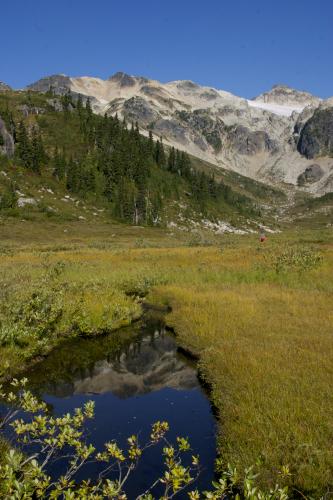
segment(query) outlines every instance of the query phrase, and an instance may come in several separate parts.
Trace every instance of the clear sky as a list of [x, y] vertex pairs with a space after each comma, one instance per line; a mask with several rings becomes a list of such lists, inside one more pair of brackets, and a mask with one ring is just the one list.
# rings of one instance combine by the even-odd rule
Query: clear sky
[[246, 97], [252, 97], [280, 82], [325, 97], [333, 96], [333, 0], [55, 0], [2, 0], [0, 11], [0, 79], [18, 89], [48, 74], [63, 73], [73, 76], [95, 76], [106, 78], [118, 71], [145, 76], [163, 81], [187, 79], [218, 88]]

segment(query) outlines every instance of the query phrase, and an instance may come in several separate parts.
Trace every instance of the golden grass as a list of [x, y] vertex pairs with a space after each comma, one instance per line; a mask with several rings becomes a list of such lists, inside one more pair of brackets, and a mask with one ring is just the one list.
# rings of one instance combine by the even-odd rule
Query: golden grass
[[290, 465], [294, 485], [308, 492], [322, 485], [329, 485], [332, 479], [333, 463], [331, 450], [333, 418], [332, 369], [333, 353], [332, 330], [332, 297], [325, 293], [283, 289], [279, 286], [258, 284], [220, 287], [208, 291], [190, 290], [174, 286], [160, 292], [169, 295], [173, 311], [168, 321], [178, 332], [182, 345], [200, 354], [200, 364], [204, 377], [212, 386], [212, 397], [221, 417], [219, 444], [221, 455], [224, 460], [242, 468], [257, 463], [263, 479], [270, 483], [276, 481], [282, 465]]
[[[294, 486], [317, 497], [332, 485], [333, 469], [332, 453], [333, 405], [332, 377], [333, 373], [332, 311], [333, 301], [333, 251], [332, 238], [328, 232], [293, 233], [271, 236], [264, 247], [259, 248], [255, 237], [221, 237], [216, 247], [174, 247], [178, 238], [140, 229], [140, 235], [151, 248], [132, 248], [134, 231], [120, 227], [116, 235], [117, 247], [113, 248], [109, 243], [100, 245], [85, 234], [79, 234], [80, 245], [69, 246], [68, 235], [54, 244], [49, 240], [34, 244], [19, 246], [16, 239], [12, 244], [13, 252], [1, 255], [2, 279], [12, 287], [30, 288], [45, 272], [47, 266], [62, 261], [63, 271], [59, 279], [75, 304], [75, 290], [84, 290], [81, 307], [88, 319], [89, 328], [108, 326], [107, 318], [127, 317], [123, 309], [136, 311], [137, 305], [129, 293], [143, 294], [150, 290], [149, 300], [171, 304], [173, 309], [166, 321], [175, 328], [180, 344], [200, 355], [200, 369], [212, 388], [212, 397], [220, 418], [219, 449], [223, 459], [242, 468], [255, 464], [263, 483], [270, 484], [282, 480], [279, 474], [282, 465], [289, 465], [292, 476], [289, 480]], [[311, 245], [323, 255], [323, 263], [316, 268], [302, 270], [291, 268], [277, 274], [273, 260], [286, 244], [297, 246]], [[20, 358], [16, 350], [8, 347], [0, 352], [0, 362], [7, 358], [7, 366]], [[117, 308], [111, 306], [117, 301], [122, 305]], [[184, 246], [185, 238], [179, 240]]]

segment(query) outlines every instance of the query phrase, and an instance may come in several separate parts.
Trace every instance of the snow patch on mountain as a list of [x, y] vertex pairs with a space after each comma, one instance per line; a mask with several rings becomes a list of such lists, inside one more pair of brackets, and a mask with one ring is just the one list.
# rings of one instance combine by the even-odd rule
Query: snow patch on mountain
[[[59, 87], [59, 93], [63, 93], [66, 88], [77, 94], [90, 98], [94, 111], [101, 114], [116, 115], [126, 118], [128, 123], [138, 122], [142, 133], [147, 134], [150, 130], [156, 138], [162, 137], [165, 144], [175, 147], [216, 165], [264, 182], [273, 184], [290, 183], [297, 185], [299, 178], [310, 165], [308, 159], [297, 150], [297, 146], [303, 126], [319, 108], [333, 107], [333, 98], [325, 101], [304, 91], [299, 91], [284, 85], [276, 85], [271, 90], [251, 99], [244, 99], [225, 91], [206, 86], [199, 85], [189, 80], [178, 80], [165, 83], [119, 72], [105, 80], [89, 76], [77, 77], [67, 77], [60, 74], [45, 78], [28, 87], [40, 91], [46, 91], [50, 85]], [[316, 161], [323, 171], [323, 178], [311, 185], [312, 192], [324, 193], [331, 188], [331, 162], [319, 157]], [[311, 189], [307, 185], [303, 189]]]
[[251, 100], [247, 100], [247, 103], [252, 107], [257, 108], [271, 112], [280, 116], [290, 117], [294, 112], [301, 113], [305, 107], [305, 105], [286, 105], [273, 103], [269, 103], [260, 101]]

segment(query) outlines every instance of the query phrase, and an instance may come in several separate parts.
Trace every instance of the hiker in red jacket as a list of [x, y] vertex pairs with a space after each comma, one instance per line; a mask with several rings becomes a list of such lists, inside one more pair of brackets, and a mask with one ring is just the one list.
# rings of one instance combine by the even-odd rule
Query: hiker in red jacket
[[266, 236], [263, 230], [261, 230], [260, 233], [260, 241], [261, 243], [265, 242], [266, 238]]

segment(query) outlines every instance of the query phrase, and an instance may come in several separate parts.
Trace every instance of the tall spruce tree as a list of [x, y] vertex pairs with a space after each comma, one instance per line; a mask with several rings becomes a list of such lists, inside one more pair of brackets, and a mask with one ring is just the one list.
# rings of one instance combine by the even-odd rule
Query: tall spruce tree
[[173, 173], [176, 173], [177, 169], [176, 168], [176, 154], [175, 149], [176, 148], [172, 147], [169, 153], [167, 166], [169, 171]]
[[30, 142], [25, 125], [22, 120], [19, 124], [17, 131], [17, 141], [16, 154], [19, 160], [24, 167], [31, 168], [31, 147]]

